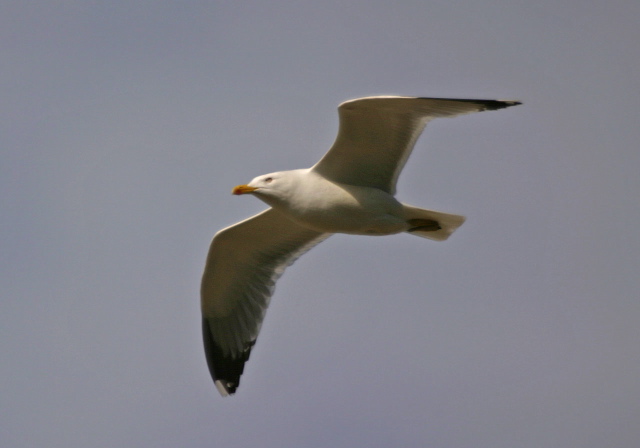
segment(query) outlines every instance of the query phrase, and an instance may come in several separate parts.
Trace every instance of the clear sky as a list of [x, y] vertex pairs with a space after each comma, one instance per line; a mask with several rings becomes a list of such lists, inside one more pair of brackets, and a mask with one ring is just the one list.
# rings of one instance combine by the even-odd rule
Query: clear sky
[[[448, 448], [631, 447], [640, 440], [640, 236], [640, 149], [639, 144], [640, 2], [627, 0], [327, 1], [5, 1], [0, 6], [0, 266], [0, 445], [7, 448], [196, 447], [427, 447]], [[206, 369], [200, 333], [199, 282], [209, 241], [217, 230], [266, 208], [253, 197], [232, 197], [231, 188], [265, 172], [312, 166], [336, 138], [338, 104], [346, 99], [381, 94], [523, 100], [523, 106], [430, 123], [400, 178], [397, 197], [406, 203], [466, 215], [467, 221], [448, 242], [437, 243], [407, 235], [387, 237], [334, 236], [301, 258], [281, 279], [237, 395], [223, 400], [217, 393]]]

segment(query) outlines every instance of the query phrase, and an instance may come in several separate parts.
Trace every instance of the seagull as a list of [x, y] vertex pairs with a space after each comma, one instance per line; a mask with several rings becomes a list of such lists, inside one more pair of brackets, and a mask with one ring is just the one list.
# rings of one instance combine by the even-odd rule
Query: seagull
[[373, 96], [346, 101], [339, 106], [339, 132], [330, 150], [311, 168], [276, 172], [256, 177], [247, 184], [236, 186], [231, 192], [236, 195], [251, 194], [271, 207], [256, 215], [217, 232], [211, 243], [201, 283], [201, 304], [204, 347], [208, 368], [218, 392], [224, 397], [235, 393], [246, 362], [256, 341], [277, 280], [288, 266], [313, 247], [335, 233], [363, 235], [390, 235], [402, 232], [437, 241], [444, 241], [466, 220], [463, 216], [418, 208], [399, 202], [395, 197], [397, 180], [419, 136], [428, 122], [435, 118], [456, 116], [480, 111], [501, 109], [521, 104], [517, 101], [433, 98], [388, 96]]

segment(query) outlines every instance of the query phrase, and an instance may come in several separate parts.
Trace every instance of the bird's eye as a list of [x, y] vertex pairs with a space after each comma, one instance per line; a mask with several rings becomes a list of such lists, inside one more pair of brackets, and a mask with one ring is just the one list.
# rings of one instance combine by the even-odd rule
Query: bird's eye
[[268, 177], [263, 180], [265, 181], [263, 182], [268, 183], [272, 182], [273, 178], [272, 177]]

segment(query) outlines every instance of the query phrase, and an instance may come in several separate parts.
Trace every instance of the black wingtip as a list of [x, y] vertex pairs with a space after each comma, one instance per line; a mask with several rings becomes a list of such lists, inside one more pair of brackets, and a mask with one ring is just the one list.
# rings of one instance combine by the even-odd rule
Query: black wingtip
[[236, 358], [230, 355], [226, 355], [213, 339], [208, 320], [203, 317], [202, 322], [203, 341], [208, 368], [215, 385], [219, 393], [223, 396], [233, 395], [239, 385], [240, 379], [244, 369], [245, 362], [249, 359], [251, 348], [250, 346], [240, 357]]
[[417, 99], [434, 100], [450, 101], [457, 102], [469, 103], [476, 104], [482, 107], [478, 111], [495, 110], [503, 109], [505, 108], [522, 104], [522, 101], [510, 100], [494, 100], [472, 99], [448, 98], [417, 97]]
[[461, 99], [457, 101], [467, 102], [477, 104], [482, 106], [481, 110], [497, 110], [506, 108], [522, 104], [520, 101], [510, 100], [488, 100]]
[[522, 102], [513, 100], [489, 100], [484, 103], [487, 110], [497, 110], [505, 108], [522, 104]]

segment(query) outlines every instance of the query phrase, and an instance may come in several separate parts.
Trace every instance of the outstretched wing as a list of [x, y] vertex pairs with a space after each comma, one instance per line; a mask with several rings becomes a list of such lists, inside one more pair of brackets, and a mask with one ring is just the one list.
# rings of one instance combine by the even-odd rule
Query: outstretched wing
[[313, 168], [329, 180], [347, 184], [378, 188], [394, 195], [397, 179], [419, 136], [428, 122], [434, 118], [455, 116], [480, 111], [501, 109], [521, 103], [515, 101], [451, 99], [378, 96], [356, 99], [342, 103], [339, 107], [339, 132], [333, 146]]
[[203, 338], [208, 367], [218, 390], [223, 395], [234, 394], [246, 361], [255, 342], [277, 280], [288, 266], [294, 262], [297, 258], [330, 235], [313, 231], [298, 225], [274, 209], [268, 210], [218, 232], [211, 243], [201, 284], [201, 307], [203, 319]]

